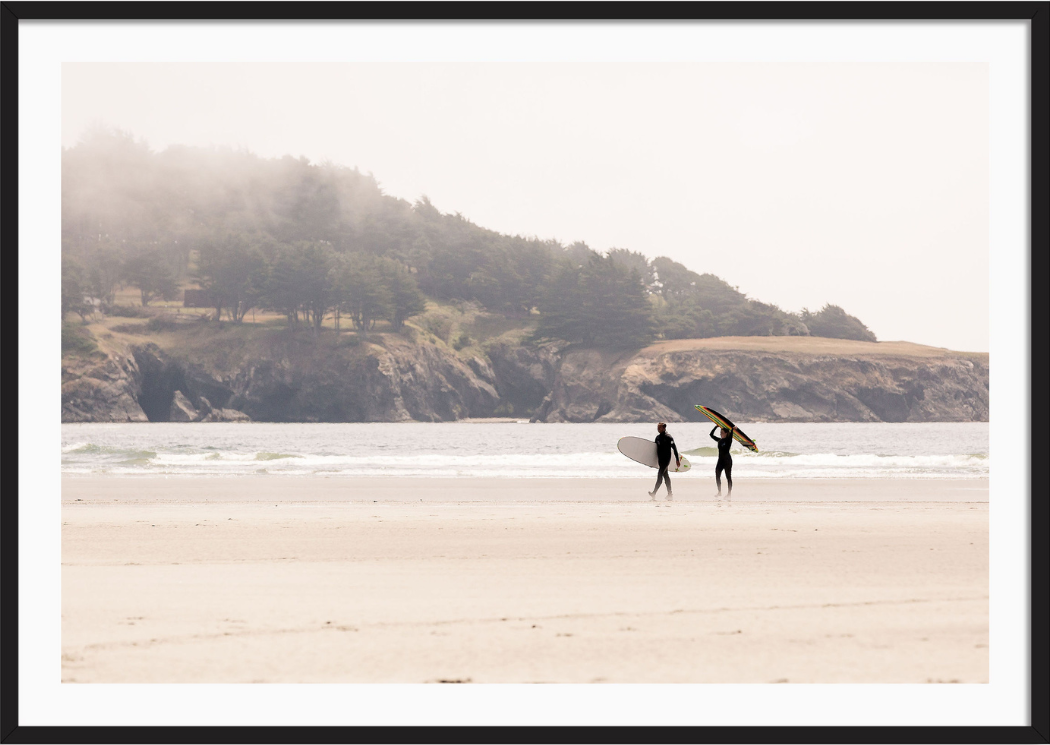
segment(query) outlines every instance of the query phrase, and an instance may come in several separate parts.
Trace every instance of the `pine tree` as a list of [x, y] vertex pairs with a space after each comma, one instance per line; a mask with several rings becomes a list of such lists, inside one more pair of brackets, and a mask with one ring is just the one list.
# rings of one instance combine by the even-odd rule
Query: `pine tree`
[[642, 346], [650, 341], [653, 335], [652, 309], [641, 277], [636, 270], [630, 269], [608, 257], [593, 256], [585, 266], [573, 267], [571, 262], [562, 264], [552, 281], [540, 308], [542, 315], [535, 337], [539, 339], [560, 339], [588, 346], [623, 348]]
[[426, 309], [425, 299], [409, 269], [398, 262], [392, 260], [387, 262], [383, 272], [383, 276], [390, 295], [390, 318], [395, 330], [401, 331], [407, 318], [423, 313]]

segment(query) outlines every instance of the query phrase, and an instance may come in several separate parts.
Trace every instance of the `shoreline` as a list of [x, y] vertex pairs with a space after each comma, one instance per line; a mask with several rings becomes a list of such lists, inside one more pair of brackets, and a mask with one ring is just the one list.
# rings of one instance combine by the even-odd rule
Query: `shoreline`
[[[388, 502], [567, 502], [652, 503], [647, 495], [655, 479], [524, 478], [520, 479], [478, 478], [360, 478], [336, 476], [138, 476], [80, 475], [62, 474], [62, 502], [106, 502], [116, 500], [123, 502]], [[988, 502], [989, 479], [737, 479], [732, 499], [732, 503], [757, 502]], [[716, 504], [714, 479], [690, 474], [672, 478], [675, 502]], [[664, 501], [663, 488], [657, 498]]]

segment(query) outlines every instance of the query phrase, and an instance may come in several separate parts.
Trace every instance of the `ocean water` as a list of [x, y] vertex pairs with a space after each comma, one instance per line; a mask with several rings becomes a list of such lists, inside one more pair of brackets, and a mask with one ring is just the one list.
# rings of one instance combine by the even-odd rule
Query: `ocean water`
[[[289, 477], [317, 475], [345, 477], [385, 476], [449, 478], [501, 477], [506, 478], [649, 478], [653, 471], [622, 456], [615, 447], [620, 436], [656, 437], [655, 424], [531, 424], [526, 421], [514, 423], [378, 423], [310, 424], [242, 423], [62, 424], [62, 469], [64, 474], [231, 476], [254, 474]], [[963, 479], [989, 476], [989, 432], [987, 423], [857, 423], [799, 424], [759, 423], [740, 426], [759, 444], [759, 454], [733, 448], [734, 475], [750, 478], [950, 478]], [[710, 426], [703, 423], [679, 423], [668, 426], [681, 452], [691, 460], [694, 472], [713, 470], [716, 460], [715, 443], [709, 438]]]

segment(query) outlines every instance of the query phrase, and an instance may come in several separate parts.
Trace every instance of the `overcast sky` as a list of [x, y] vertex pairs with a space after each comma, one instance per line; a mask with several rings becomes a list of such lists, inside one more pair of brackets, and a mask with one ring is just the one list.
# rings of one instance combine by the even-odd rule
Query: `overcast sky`
[[460, 212], [477, 224], [507, 233], [585, 242], [599, 250], [622, 246], [655, 257], [664, 254], [696, 271], [716, 273], [752, 297], [794, 311], [834, 302], [860, 318], [883, 340], [904, 340], [968, 351], [988, 351], [988, 66], [976, 63], [575, 63], [67, 63], [63, 65], [63, 145], [71, 146], [91, 123], [102, 122], [129, 131], [158, 151], [171, 144], [239, 146], [269, 158], [286, 154], [330, 160], [374, 174], [386, 193], [413, 201], [425, 193], [443, 212]]

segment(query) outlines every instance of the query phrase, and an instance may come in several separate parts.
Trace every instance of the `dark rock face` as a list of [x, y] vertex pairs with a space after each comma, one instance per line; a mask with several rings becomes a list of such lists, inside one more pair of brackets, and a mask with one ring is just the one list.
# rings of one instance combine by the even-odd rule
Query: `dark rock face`
[[[222, 380], [199, 365], [188, 361], [173, 359], [155, 344], [148, 343], [132, 347], [132, 353], [141, 373], [141, 383], [138, 400], [149, 421], [195, 421], [212, 409], [213, 405], [222, 409], [233, 395], [233, 390]], [[181, 407], [174, 404], [178, 393], [184, 397], [189, 407]]]
[[245, 412], [257, 421], [377, 422], [382, 421], [449, 421], [472, 416], [491, 416], [499, 400], [489, 366], [479, 359], [468, 365], [451, 353], [428, 344], [399, 346], [389, 349], [356, 350], [348, 354], [320, 354], [307, 358], [256, 361], [234, 375], [230, 383], [236, 392], [229, 405]]
[[559, 361], [558, 350], [554, 347], [511, 346], [506, 344], [494, 344], [487, 348], [493, 379], [500, 398], [500, 403], [505, 413], [523, 416], [536, 416], [554, 386]]
[[650, 357], [640, 355], [627, 359], [610, 359], [593, 350], [578, 350], [564, 356], [552, 390], [537, 415], [538, 421], [701, 421], [703, 416], [692, 407], [702, 402], [732, 417], [747, 421], [888, 421], [988, 421], [988, 365], [961, 356], [932, 358], [879, 356], [859, 357], [750, 352], [708, 351], [669, 352]]
[[[88, 364], [81, 361], [67, 360], [63, 362], [62, 422], [91, 422], [242, 421], [248, 418], [243, 413], [223, 407], [234, 393], [224, 381], [195, 364], [173, 359], [153, 343], [132, 347], [128, 355], [111, 355], [101, 362]], [[212, 401], [219, 402], [213, 409]]]
[[133, 357], [111, 355], [100, 361], [71, 361], [63, 366], [61, 399], [62, 403], [61, 422], [145, 422], [149, 419], [137, 401], [141, 390], [141, 373]]
[[250, 422], [251, 420], [249, 416], [235, 409], [223, 408], [218, 409], [213, 409], [207, 414], [201, 417], [198, 421], [205, 422]]
[[645, 421], [657, 419], [677, 421], [681, 418], [657, 399], [641, 392], [624, 380], [623, 375], [630, 357], [592, 349], [571, 351], [562, 356], [551, 390], [534, 416], [533, 421], [556, 422], [630, 421]]

